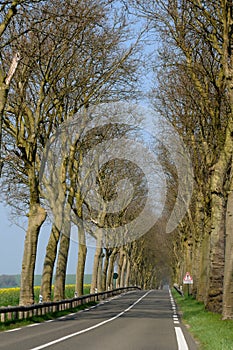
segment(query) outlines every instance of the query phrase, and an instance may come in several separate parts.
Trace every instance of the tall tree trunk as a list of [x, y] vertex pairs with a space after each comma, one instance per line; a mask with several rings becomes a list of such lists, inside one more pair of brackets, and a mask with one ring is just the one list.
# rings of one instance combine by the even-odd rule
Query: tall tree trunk
[[120, 286], [120, 281], [122, 268], [124, 256], [124, 251], [122, 246], [120, 249], [120, 254], [118, 264], [118, 269], [117, 274], [118, 272], [118, 277], [116, 281], [116, 288], [119, 288]]
[[70, 244], [70, 232], [69, 235], [62, 233], [60, 241], [56, 271], [54, 287], [54, 300], [56, 301], [63, 300], [65, 297], [65, 284], [68, 256]]
[[122, 267], [120, 279], [120, 287], [124, 287], [125, 285], [125, 276], [127, 263], [127, 259], [126, 254], [124, 254]]
[[232, 177], [233, 173], [233, 169], [231, 169], [231, 181], [230, 190], [228, 194], [227, 202], [226, 221], [226, 228], [225, 251], [225, 257], [224, 278], [223, 302], [223, 312], [222, 310], [223, 319], [233, 319], [233, 179]]
[[199, 280], [197, 292], [197, 300], [202, 301], [206, 304], [207, 302], [207, 294], [208, 292], [207, 287], [209, 276], [209, 265], [210, 257], [209, 259], [210, 249], [210, 236], [209, 232], [206, 232], [201, 242], [200, 249], [200, 257], [199, 276]]
[[34, 303], [34, 274], [36, 259], [38, 238], [40, 229], [46, 218], [46, 213], [44, 209], [38, 204], [31, 204], [29, 214], [28, 228], [27, 229], [24, 246], [24, 252], [22, 264], [21, 278], [20, 299], [20, 305], [29, 305]]
[[95, 253], [93, 265], [92, 277], [91, 288], [90, 292], [94, 294], [97, 288], [97, 283], [98, 273], [99, 263], [100, 257], [102, 253], [102, 229], [97, 229], [97, 240]]
[[65, 298], [65, 284], [67, 264], [70, 244], [71, 224], [71, 209], [69, 203], [67, 203], [64, 212], [63, 224], [62, 231], [59, 248], [57, 261], [56, 272], [54, 287], [54, 300], [56, 301], [61, 300]]
[[127, 258], [127, 266], [126, 270], [125, 283], [125, 287], [128, 287], [129, 285], [130, 276], [131, 268], [131, 264], [129, 258]]
[[[231, 173], [230, 184], [227, 201], [226, 222], [225, 260], [224, 277], [223, 304], [223, 319], [233, 319], [233, 258], [232, 254], [233, 242], [232, 226], [233, 220], [232, 221], [233, 209], [233, 200], [232, 196], [233, 184], [232, 175], [233, 177], [232, 162], [232, 157], [231, 160]], [[228, 138], [233, 138], [233, 70], [233, 62], [232, 39], [233, 21], [232, 4], [232, 0], [224, 3], [224, 8], [226, 20], [224, 22], [224, 41], [223, 46], [224, 56], [223, 63], [226, 80], [227, 85], [231, 111], [230, 119], [228, 125], [231, 125], [228, 128]], [[233, 153], [232, 148], [231, 149], [231, 158]]]
[[115, 247], [112, 252], [109, 259], [109, 264], [107, 274], [107, 289], [113, 289], [113, 280], [114, 266], [116, 255], [118, 251], [116, 247]]
[[105, 257], [103, 266], [102, 277], [102, 290], [107, 290], [107, 272], [109, 264], [109, 259], [111, 254], [111, 250], [107, 248], [105, 248]]
[[41, 288], [41, 292], [40, 292], [43, 297], [43, 301], [50, 301], [51, 299], [52, 282], [53, 276], [54, 267], [57, 254], [57, 248], [60, 236], [60, 231], [54, 223], [52, 226], [50, 237], [46, 249], [46, 253], [44, 261], [42, 277]]
[[24, 247], [24, 251], [22, 265], [21, 277], [20, 300], [20, 305], [29, 305], [34, 303], [34, 274], [36, 259], [38, 238], [40, 229], [46, 218], [46, 212], [40, 205], [39, 197], [38, 180], [36, 175], [34, 165], [28, 171], [29, 184], [30, 194], [30, 206], [29, 211], [28, 226], [25, 239]]
[[210, 264], [208, 286], [207, 304], [206, 305], [208, 310], [214, 312], [222, 312], [223, 279], [224, 271], [224, 256], [225, 222], [225, 198], [223, 188], [226, 167], [219, 161], [216, 167], [212, 176], [211, 191], [211, 221], [210, 244]]
[[78, 234], [79, 240], [78, 245], [78, 260], [76, 274], [76, 291], [79, 297], [80, 296], [84, 294], [84, 279], [85, 267], [87, 251], [86, 242], [85, 232], [83, 224], [84, 223], [80, 220], [78, 223]]
[[[222, 311], [223, 284], [224, 268], [225, 240], [225, 230], [226, 208], [226, 192], [229, 188], [226, 187], [227, 173], [231, 166], [233, 150], [233, 110], [230, 116], [229, 114], [228, 123], [226, 130], [224, 146], [217, 161], [212, 168], [212, 172], [210, 185], [211, 191], [211, 220], [210, 243], [210, 264], [208, 285], [207, 308], [208, 310], [221, 313]], [[230, 98], [233, 107], [233, 90], [229, 85], [230, 94]], [[231, 82], [233, 78], [231, 74]]]
[[102, 287], [102, 282], [103, 266], [103, 256], [104, 258], [103, 250], [101, 250], [101, 253], [99, 259], [98, 271], [97, 278], [97, 288], [98, 292], [102, 292], [104, 289]]

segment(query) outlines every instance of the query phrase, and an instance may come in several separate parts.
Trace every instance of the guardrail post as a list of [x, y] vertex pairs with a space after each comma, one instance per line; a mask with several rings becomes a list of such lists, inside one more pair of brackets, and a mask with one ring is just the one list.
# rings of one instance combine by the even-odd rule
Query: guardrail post
[[3, 322], [3, 324], [6, 320], [6, 314], [5, 313], [1, 313], [1, 322]]
[[7, 320], [10, 320], [8, 321], [12, 320], [12, 314], [13, 313], [9, 312], [7, 314]]

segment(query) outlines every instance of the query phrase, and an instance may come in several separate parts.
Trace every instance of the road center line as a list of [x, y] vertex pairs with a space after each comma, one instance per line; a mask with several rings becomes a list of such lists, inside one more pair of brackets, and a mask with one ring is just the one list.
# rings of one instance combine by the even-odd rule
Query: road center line
[[175, 329], [177, 340], [178, 346], [178, 350], [189, 350], [189, 348], [188, 347], [182, 331], [180, 327], [175, 327]]
[[88, 328], [82, 330], [68, 335], [55, 340], [50, 342], [31, 349], [29, 350], [40, 350], [50, 346], [66, 340], [70, 338], [74, 337], [92, 330], [101, 326], [105, 324], [113, 321], [121, 316], [127, 312], [131, 309], [144, 298], [152, 291], [149, 291], [146, 293], [141, 297], [137, 300], [130, 306], [126, 309], [115, 316], [111, 318], [97, 324]]

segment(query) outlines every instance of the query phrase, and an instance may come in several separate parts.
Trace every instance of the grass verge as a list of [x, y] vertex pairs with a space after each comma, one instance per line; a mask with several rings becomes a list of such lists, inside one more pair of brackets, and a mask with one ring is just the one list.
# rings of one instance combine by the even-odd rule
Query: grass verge
[[233, 350], [233, 320], [222, 320], [221, 315], [206, 311], [203, 303], [199, 302], [190, 296], [181, 297], [174, 289], [173, 291], [173, 295], [182, 313], [182, 318], [183, 322], [187, 325], [190, 332], [200, 345], [199, 346], [199, 350]]
[[49, 320], [53, 320], [66, 315], [88, 308], [88, 307], [96, 305], [98, 302], [93, 301], [86, 304], [81, 305], [75, 308], [65, 310], [57, 312], [51, 313], [47, 313], [46, 315], [38, 316], [34, 316], [27, 319], [21, 320], [8, 321], [4, 323], [0, 323], [0, 332], [3, 331], [10, 330], [15, 328], [19, 328], [25, 326], [35, 323], [40, 323]]

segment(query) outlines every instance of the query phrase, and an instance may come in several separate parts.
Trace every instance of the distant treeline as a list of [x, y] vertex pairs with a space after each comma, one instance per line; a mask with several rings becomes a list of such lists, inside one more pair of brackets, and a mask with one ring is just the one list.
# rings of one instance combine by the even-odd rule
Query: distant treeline
[[[5, 288], [20, 287], [20, 275], [9, 275], [3, 274], [5, 275], [0, 275], [0, 288]], [[75, 274], [68, 274], [66, 277], [66, 284], [75, 284], [75, 280], [76, 278]], [[40, 286], [41, 282], [41, 275], [35, 275], [34, 284], [36, 286]], [[91, 284], [91, 274], [87, 274], [84, 278], [84, 284]]]

